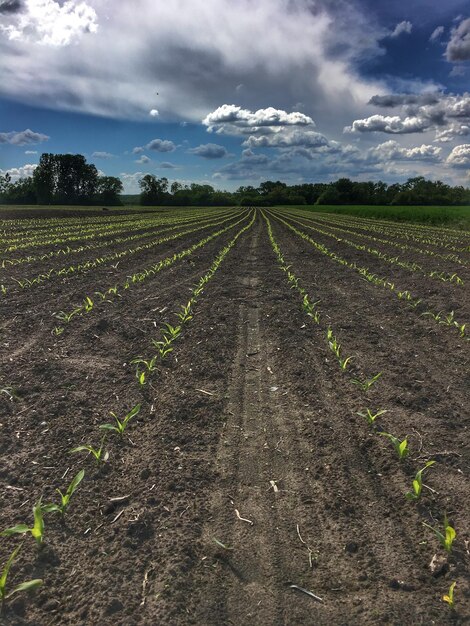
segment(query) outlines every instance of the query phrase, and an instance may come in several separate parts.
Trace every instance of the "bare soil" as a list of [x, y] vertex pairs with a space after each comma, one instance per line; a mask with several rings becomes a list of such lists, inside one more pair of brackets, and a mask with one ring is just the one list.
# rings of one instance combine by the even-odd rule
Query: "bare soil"
[[[453, 625], [470, 623], [468, 437], [470, 394], [469, 342], [447, 326], [438, 324], [314, 249], [270, 215], [274, 235], [289, 265], [321, 312], [321, 325], [315, 325], [302, 310], [301, 300], [278, 265], [260, 211], [252, 228], [243, 234], [206, 287], [173, 350], [144, 388], [137, 384], [132, 358], [148, 354], [158, 330], [190, 296], [192, 288], [240, 227], [228, 231], [188, 257], [86, 315], [74, 318], [59, 337], [53, 333], [59, 321], [51, 315], [109, 282], [189, 246], [218, 228], [213, 227], [131, 258], [116, 268], [107, 267], [15, 293], [1, 302], [0, 387], [14, 388], [15, 398], [0, 393], [0, 529], [32, 521], [32, 505], [41, 497], [49, 503], [82, 467], [87, 472], [62, 523], [58, 515], [45, 516], [45, 544], [39, 551], [29, 535], [11, 571], [11, 584], [42, 577], [44, 585], [32, 594], [18, 594], [4, 604], [1, 625], [230, 625]], [[347, 259], [360, 261], [445, 310], [453, 309], [461, 322], [470, 321], [468, 282], [461, 286], [427, 280], [306, 230], [308, 234]], [[99, 424], [111, 421], [110, 410], [122, 416], [138, 402], [143, 406], [123, 438], [108, 436], [109, 462], [99, 468], [91, 458], [69, 452], [75, 445], [100, 442]], [[385, 409], [378, 428], [409, 439], [410, 455], [400, 463], [389, 441], [375, 432], [357, 411]], [[423, 522], [441, 528], [445, 512], [458, 535], [450, 556]], [[324, 337], [331, 325], [346, 354], [354, 356], [348, 371], [342, 372]], [[425, 473], [423, 496], [417, 504], [404, 498], [415, 474], [431, 458], [438, 462]], [[0, 568], [20, 539], [0, 539]], [[383, 372], [367, 394], [350, 382]], [[441, 600], [455, 580], [455, 609]], [[442, 564], [436, 572], [429, 567], [435, 554]], [[434, 260], [422, 257], [419, 262], [431, 269]], [[47, 267], [59, 267], [60, 260], [50, 260]]]

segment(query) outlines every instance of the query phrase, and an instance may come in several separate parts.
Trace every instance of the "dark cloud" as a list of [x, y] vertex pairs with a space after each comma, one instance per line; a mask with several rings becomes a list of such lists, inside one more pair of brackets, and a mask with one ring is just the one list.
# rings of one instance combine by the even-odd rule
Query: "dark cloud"
[[469, 18], [462, 21], [457, 27], [452, 30], [450, 39], [447, 45], [446, 52], [446, 57], [448, 61], [457, 62], [470, 60], [470, 18]]
[[19, 0], [6, 0], [0, 3], [0, 14], [14, 14], [20, 12], [23, 8], [23, 3]]
[[48, 140], [50, 137], [44, 134], [35, 132], [30, 129], [26, 129], [26, 130], [19, 132], [14, 131], [10, 132], [0, 132], [0, 144], [9, 144], [18, 146], [22, 146], [32, 144], [40, 143]]
[[132, 153], [135, 154], [142, 154], [146, 150], [150, 150], [163, 153], [168, 152], [172, 152], [176, 150], [175, 144], [170, 140], [165, 140], [157, 138], [152, 140], [144, 146], [138, 146], [133, 148]]
[[202, 144], [200, 146], [188, 150], [188, 153], [193, 154], [208, 159], [218, 159], [226, 157], [230, 155], [224, 146], [212, 143]]
[[424, 105], [437, 104], [440, 99], [440, 94], [430, 93], [426, 93], [422, 94], [400, 94], [378, 95], [373, 96], [369, 101], [368, 104], [385, 108], [392, 108], [404, 105]]

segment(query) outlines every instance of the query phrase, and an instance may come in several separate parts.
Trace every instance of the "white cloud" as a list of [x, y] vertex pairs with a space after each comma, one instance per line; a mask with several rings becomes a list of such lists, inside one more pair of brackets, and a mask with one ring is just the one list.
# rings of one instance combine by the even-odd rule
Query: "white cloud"
[[391, 34], [390, 33], [390, 37], [395, 38], [401, 35], [402, 34], [411, 34], [413, 26], [411, 22], [406, 20], [397, 24], [395, 28]]
[[377, 158], [378, 161], [394, 161], [398, 160], [421, 161], [436, 161], [440, 160], [440, 155], [442, 148], [424, 144], [420, 146], [409, 148], [404, 148], [396, 141], [390, 140], [368, 150], [368, 157]]
[[50, 137], [44, 134], [35, 132], [30, 129], [26, 129], [26, 130], [18, 132], [17, 131], [7, 132], [0, 132], [0, 144], [9, 144], [18, 146], [22, 146], [32, 144], [40, 143], [48, 140]]
[[6, 170], [0, 169], [0, 174], [5, 175], [7, 172], [11, 177], [11, 182], [17, 182], [21, 178], [27, 178], [32, 176], [35, 169], [39, 166], [36, 164], [25, 164], [24, 166], [11, 168]]
[[148, 156], [144, 155], [143, 154], [140, 158], [135, 161], [136, 163], [141, 164], [147, 164], [151, 162], [151, 160]]
[[247, 109], [242, 109], [241, 106], [224, 104], [206, 116], [201, 122], [207, 127], [209, 132], [214, 132], [232, 134], [236, 134], [250, 132], [256, 132], [259, 128], [268, 127], [297, 126], [315, 125], [312, 118], [299, 112], [288, 113], [285, 111], [270, 107], [263, 109], [259, 109], [253, 112]]
[[470, 60], [470, 18], [467, 18], [460, 23], [457, 27], [452, 29], [451, 33], [451, 37], [447, 45], [446, 52], [446, 56], [447, 60], [455, 62], [456, 61], [465, 61]]
[[111, 153], [104, 151], [96, 151], [92, 153], [92, 158], [107, 159], [115, 158], [114, 157], [115, 155]]
[[[374, 94], [382, 91], [382, 82], [362, 79], [356, 68], [356, 58], [382, 53], [377, 43], [384, 31], [362, 14], [353, 3], [306, 0], [196, 0], [184, 3], [180, 0], [125, 2], [98, 0], [80, 2], [41, 0], [42, 5], [64, 14], [92, 5], [97, 17], [88, 17], [79, 29], [56, 27], [56, 20], [48, 20], [45, 32], [38, 33], [36, 22], [45, 22], [45, 11], [40, 11], [35, 19], [33, 32], [12, 40], [0, 32], [0, 94], [30, 104], [120, 118], [148, 120], [150, 111], [155, 107], [155, 90], [158, 89], [158, 109], [161, 117], [178, 120], [199, 121], [226, 100], [226, 93], [234, 93], [235, 86], [243, 84], [243, 106], [252, 112], [271, 103], [278, 110], [290, 111], [294, 101], [308, 103], [307, 115], [317, 118], [327, 132], [325, 124], [344, 125], [352, 117], [359, 117], [362, 104]], [[59, 51], [51, 45], [32, 45], [26, 38], [57, 43], [74, 42]], [[85, 30], [94, 31], [99, 18], [99, 35], [75, 36]], [[14, 16], [16, 28], [19, 16]]]
[[8, 24], [0, 24], [0, 31], [4, 32], [10, 41], [18, 41], [31, 42], [53, 46], [64, 46], [69, 44], [86, 33], [96, 33], [98, 29], [96, 11], [84, 1], [70, 0], [63, 2], [52, 0], [25, 0], [24, 5], [18, 13], [12, 13]]
[[152, 109], [149, 111], [149, 115], [152, 117], [158, 117], [159, 115], [159, 111], [156, 109]]
[[429, 39], [429, 41], [434, 42], [439, 40], [443, 34], [445, 30], [444, 26], [439, 26], [434, 29]]
[[195, 148], [188, 149], [188, 153], [192, 154], [208, 159], [217, 159], [224, 158], [230, 156], [227, 150], [224, 146], [212, 143], [202, 144]]
[[454, 167], [459, 167], [470, 168], [470, 144], [463, 144], [457, 146], [453, 148], [447, 159], [448, 164]]
[[436, 132], [435, 142], [445, 143], [452, 141], [458, 137], [462, 136], [466, 136], [470, 135], [470, 124], [451, 124], [448, 128]]
[[285, 132], [268, 135], [255, 136], [251, 135], [243, 142], [243, 145], [252, 148], [268, 147], [285, 148], [296, 146], [300, 146], [312, 148], [316, 148], [327, 145], [328, 141], [325, 136], [317, 132], [308, 130], [289, 130]]
[[146, 150], [150, 150], [158, 152], [172, 152], [176, 150], [175, 144], [170, 140], [165, 140], [158, 138], [152, 140], [144, 146], [138, 146], [132, 149], [132, 154], [142, 154]]
[[38, 153], [38, 151], [34, 150], [26, 150], [25, 153], [27, 155], [37, 155]]
[[429, 125], [425, 120], [415, 116], [402, 119], [398, 116], [385, 116], [377, 114], [364, 119], [355, 120], [351, 126], [345, 127], [344, 132], [350, 133], [381, 132], [393, 134], [403, 134], [408, 133], [421, 132], [426, 129]]

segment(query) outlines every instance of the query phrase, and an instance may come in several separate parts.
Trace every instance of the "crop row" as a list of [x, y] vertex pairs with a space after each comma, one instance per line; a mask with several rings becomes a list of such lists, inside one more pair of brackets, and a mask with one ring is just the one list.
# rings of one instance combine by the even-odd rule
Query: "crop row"
[[[263, 216], [266, 222], [269, 239], [280, 269], [284, 272], [291, 288], [298, 294], [302, 309], [305, 313], [317, 326], [321, 326], [321, 316], [318, 307], [319, 301], [315, 302], [305, 288], [301, 286], [299, 278], [295, 274], [290, 263], [286, 260], [275, 238], [269, 218], [263, 212]], [[410, 450], [408, 436], [401, 439], [383, 429], [377, 425], [377, 418], [387, 413], [386, 409], [373, 409], [369, 407], [354, 410], [356, 414], [365, 419], [372, 432], [389, 440], [402, 466], [405, 459], [409, 456]], [[411, 485], [409, 490], [404, 495], [408, 501], [417, 502], [421, 499], [423, 487], [423, 474], [437, 462], [433, 459], [427, 459], [423, 467], [413, 470], [408, 464], [404, 470], [409, 477]], [[443, 514], [442, 528], [437, 525], [433, 526], [422, 520], [422, 524], [433, 532], [444, 550], [450, 555], [456, 538], [456, 532], [454, 528], [449, 522], [446, 513]], [[343, 355], [340, 343], [329, 323], [324, 331], [324, 335], [327, 347], [335, 356], [339, 367], [342, 372], [347, 373], [349, 364], [354, 357]], [[364, 400], [367, 401], [367, 392], [383, 377], [383, 371], [376, 374], [368, 376], [363, 379], [350, 378], [350, 382], [356, 386], [364, 395]], [[456, 582], [453, 582], [449, 591], [443, 598], [452, 607], [454, 603], [453, 594]]]
[[337, 263], [354, 271], [371, 284], [388, 290], [392, 293], [400, 300], [404, 302], [412, 308], [416, 310], [419, 304], [423, 315], [429, 316], [440, 325], [444, 325], [457, 330], [462, 338], [466, 337], [466, 324], [458, 322], [455, 318], [453, 311], [449, 312], [437, 312], [432, 310], [426, 305], [422, 299], [415, 296], [409, 290], [401, 289], [387, 278], [378, 276], [372, 272], [367, 267], [359, 265], [355, 262], [348, 261], [329, 249], [323, 244], [318, 243], [308, 235], [291, 224], [278, 215], [274, 214], [275, 219], [282, 223], [298, 236], [309, 243], [317, 250]]
[[[58, 502], [43, 503], [42, 496], [36, 502], [33, 507], [33, 524], [21, 523], [6, 529], [0, 533], [2, 537], [25, 536], [30, 535], [34, 539], [39, 554], [45, 544], [46, 528], [45, 520], [52, 514], [56, 514], [63, 520], [69, 509], [72, 497], [85, 477], [85, 469], [80, 469], [64, 492], [57, 488], [59, 498]], [[218, 253], [214, 259], [208, 271], [203, 274], [193, 290], [188, 304], [183, 307], [183, 311], [177, 314], [180, 321], [180, 325], [177, 330], [168, 324], [162, 332], [163, 336], [167, 337], [168, 328], [172, 328], [172, 337], [169, 341], [170, 345], [180, 336], [182, 326], [192, 319], [191, 311], [203, 293], [205, 286], [213, 277], [229, 253], [243, 234], [252, 227], [257, 215], [253, 210], [250, 221], [240, 229], [237, 233]], [[107, 436], [113, 436], [122, 442], [125, 433], [131, 422], [141, 411], [142, 403], [137, 403], [122, 418], [112, 411], [113, 422], [99, 425], [98, 429], [103, 434], [98, 445], [85, 443], [74, 447], [69, 451], [71, 454], [84, 453], [91, 456], [98, 467], [108, 462], [110, 457], [107, 447]], [[28, 580], [10, 589], [8, 583], [9, 573], [24, 543], [21, 543], [14, 548], [3, 569], [0, 579], [0, 611], [6, 601], [16, 594], [34, 589], [42, 585], [44, 581], [40, 579]], [[141, 376], [139, 381], [141, 385], [145, 384]], [[174, 349], [170, 347], [164, 356]]]

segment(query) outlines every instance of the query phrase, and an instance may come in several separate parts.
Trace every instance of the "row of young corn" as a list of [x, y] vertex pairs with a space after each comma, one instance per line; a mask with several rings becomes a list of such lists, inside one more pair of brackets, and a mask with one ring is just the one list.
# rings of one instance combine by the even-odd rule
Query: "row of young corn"
[[328, 216], [321, 214], [308, 214], [305, 212], [300, 212], [286, 211], [286, 214], [291, 215], [318, 226], [322, 226], [328, 228], [328, 230], [351, 236], [358, 239], [385, 245], [388, 247], [393, 248], [419, 256], [430, 256], [434, 258], [436, 262], [443, 261], [454, 263], [461, 266], [465, 266], [470, 265], [470, 258], [468, 261], [453, 253], [441, 253], [433, 250], [412, 245], [401, 242], [397, 239], [386, 239], [382, 237], [376, 237], [369, 232], [358, 232], [353, 224], [345, 223], [334, 220], [330, 220]]
[[[285, 274], [290, 287], [298, 294], [302, 309], [311, 320], [318, 326], [322, 326], [321, 313], [318, 307], [319, 301], [315, 301], [303, 286], [284, 256], [278, 243], [275, 238], [270, 220], [264, 212], [262, 212], [266, 225], [270, 242], [280, 268]], [[410, 449], [407, 435], [403, 440], [377, 426], [376, 418], [388, 412], [384, 409], [373, 409], [366, 407], [356, 411], [356, 414], [365, 419], [368, 425], [377, 435], [385, 437], [390, 441], [400, 462], [409, 455]], [[344, 355], [339, 340], [330, 324], [323, 330], [327, 347], [335, 356], [340, 370], [346, 374], [348, 373], [348, 365], [354, 357]], [[436, 536], [441, 546], [447, 553], [451, 554], [456, 532], [449, 522], [446, 513], [444, 513], [442, 527], [433, 526], [423, 521], [423, 525], [431, 530]], [[421, 468], [411, 473], [411, 490], [405, 493], [405, 498], [416, 503], [421, 498], [423, 486], [423, 473], [437, 462], [430, 458]], [[350, 382], [354, 385], [367, 397], [367, 393], [379, 380], [383, 376], [383, 372], [379, 372], [360, 379], [350, 377]], [[453, 582], [447, 594], [443, 594], [443, 598], [452, 608], [454, 604], [453, 594], [456, 582]]]
[[[197, 226], [178, 232], [175, 234], [157, 238], [148, 242], [110, 254], [92, 259], [76, 264], [63, 267], [59, 269], [51, 268], [46, 272], [30, 278], [12, 279], [21, 289], [30, 288], [51, 280], [87, 272], [103, 265], [111, 264], [124, 258], [129, 256], [150, 250], [160, 245], [199, 231], [219, 225], [233, 219], [232, 214], [231, 216], [224, 219], [219, 218], [208, 223], [201, 223], [199, 221]], [[4, 295], [8, 292], [8, 288], [3, 284], [0, 292]], [[167, 229], [171, 231], [182, 227], [178, 226]]]
[[[156, 220], [147, 226], [137, 223], [137, 228], [129, 228], [125, 233], [135, 233], [122, 236], [81, 245], [74, 247], [68, 246], [61, 248], [56, 248], [46, 253], [5, 259], [0, 262], [0, 268], [5, 269], [13, 266], [41, 262], [57, 257], [63, 257], [82, 253], [90, 250], [107, 248], [111, 246], [118, 245], [132, 241], [145, 239], [157, 234], [186, 227], [195, 222], [200, 224], [213, 220], [215, 216], [212, 212], [210, 215], [202, 214], [201, 215], [172, 221], [166, 220]], [[221, 212], [215, 217], [220, 218], [227, 216], [236, 214], [236, 210], [232, 210], [225, 212]]]
[[[169, 324], [162, 328], [160, 339], [152, 342], [155, 347], [165, 346], [165, 350], [152, 357], [161, 361], [173, 350], [173, 343], [180, 337], [183, 326], [191, 320], [193, 309], [202, 295], [206, 285], [214, 276], [229, 253], [243, 234], [252, 227], [256, 217], [255, 212], [250, 212], [248, 221], [237, 233], [217, 254], [208, 270], [203, 274], [192, 290], [189, 301], [181, 307], [182, 311], [176, 314], [180, 324], [174, 327]], [[43, 503], [42, 495], [33, 507], [33, 525], [25, 523], [15, 525], [0, 532], [0, 537], [10, 537], [18, 535], [22, 537], [29, 535], [34, 539], [38, 550], [42, 548], [45, 542], [45, 518], [52, 514], [58, 514], [62, 520], [68, 511], [72, 497], [85, 476], [85, 471], [82, 467], [77, 473], [64, 492], [57, 488], [59, 498], [57, 502]], [[100, 466], [109, 460], [109, 450], [107, 450], [107, 436], [112, 435], [121, 440], [131, 422], [140, 412], [143, 403], [138, 403], [121, 418], [111, 411], [114, 422], [99, 425], [98, 429], [103, 433], [99, 445], [81, 444], [71, 449], [70, 453], [85, 453], [93, 458], [95, 463]], [[42, 579], [29, 580], [10, 588], [8, 583], [9, 573], [24, 543], [19, 543], [11, 553], [0, 575], [0, 612], [8, 599], [18, 593], [36, 588], [44, 584]], [[141, 375], [145, 372], [149, 374], [157, 369], [156, 364], [149, 370], [142, 370], [138, 376], [141, 387], [147, 382], [147, 375]], [[138, 359], [133, 362], [139, 366], [146, 360]], [[220, 234], [229, 229], [224, 229]]]
[[466, 323], [461, 323], [455, 319], [454, 312], [433, 311], [422, 299], [413, 294], [408, 289], [402, 289], [387, 278], [378, 276], [366, 267], [347, 260], [330, 250], [327, 246], [319, 243], [284, 219], [277, 213], [272, 213], [276, 220], [283, 224], [298, 236], [312, 245], [317, 250], [337, 263], [354, 271], [371, 284], [387, 289], [399, 299], [416, 310], [419, 305], [421, 315], [430, 317], [437, 323], [458, 331], [461, 338], [469, 339], [466, 329]]

